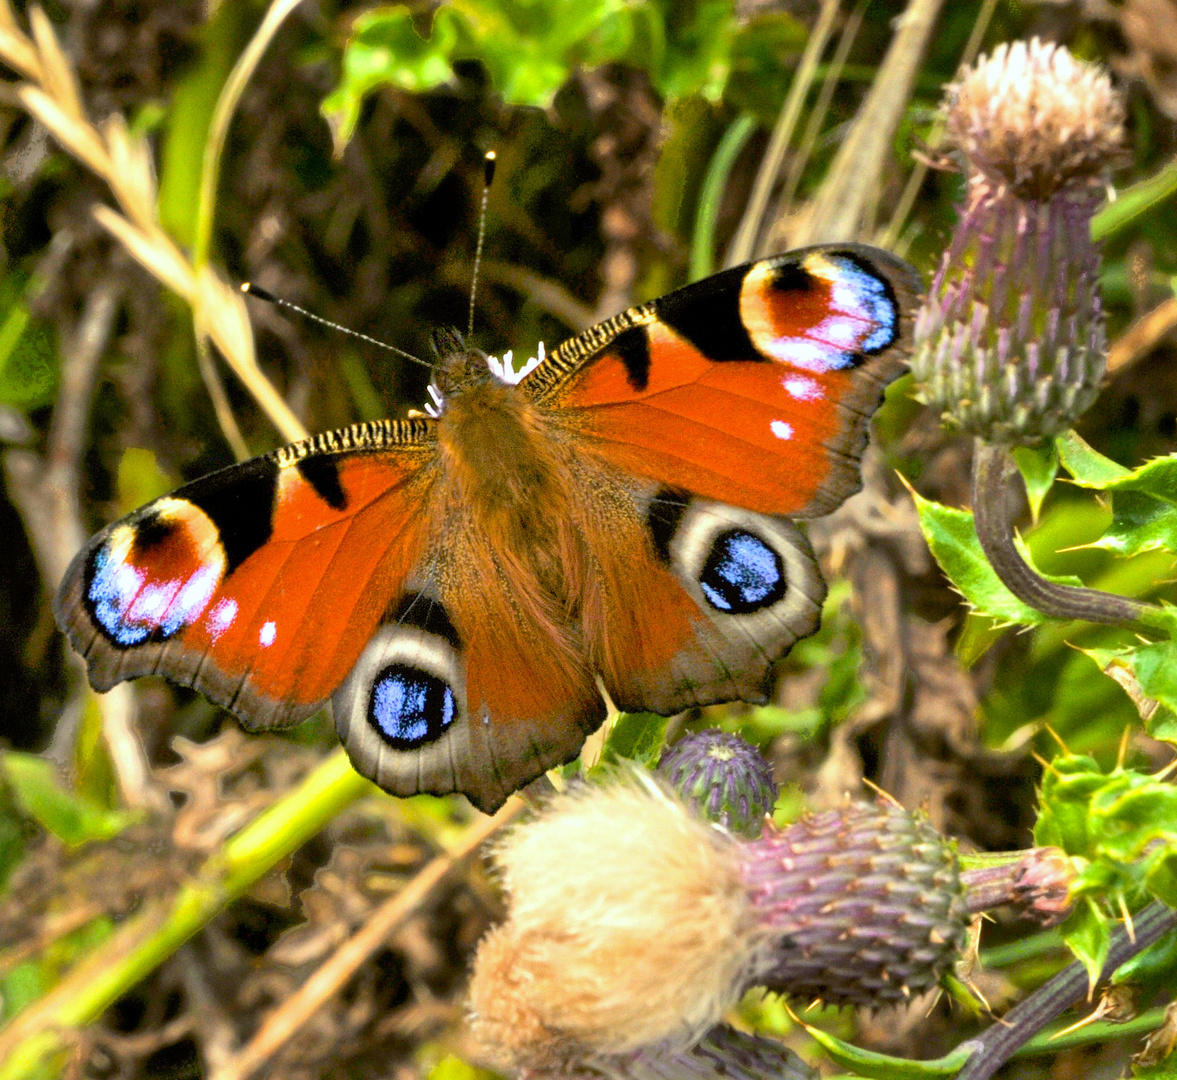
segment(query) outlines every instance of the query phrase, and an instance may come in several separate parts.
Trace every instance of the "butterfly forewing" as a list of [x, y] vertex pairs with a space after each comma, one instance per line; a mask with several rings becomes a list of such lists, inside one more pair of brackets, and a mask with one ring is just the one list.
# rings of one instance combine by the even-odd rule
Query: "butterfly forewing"
[[412, 511], [422, 500], [430, 451], [429, 427], [423, 420], [362, 425], [325, 435], [204, 477], [138, 510], [95, 536], [71, 563], [54, 602], [58, 621], [87, 662], [91, 685], [102, 691], [123, 680], [157, 672], [180, 684], [193, 686], [252, 726], [273, 727], [298, 722], [314, 712], [344, 679], [419, 555], [424, 538], [421, 517]]
[[619, 316], [565, 343], [522, 385], [528, 393], [564, 408], [598, 453], [626, 472], [719, 501], [766, 513], [807, 517], [828, 512], [859, 486], [858, 462], [866, 441], [867, 425], [887, 383], [901, 371], [910, 339], [912, 303], [920, 282], [909, 266], [882, 252], [859, 245], [814, 248], [728, 270]]

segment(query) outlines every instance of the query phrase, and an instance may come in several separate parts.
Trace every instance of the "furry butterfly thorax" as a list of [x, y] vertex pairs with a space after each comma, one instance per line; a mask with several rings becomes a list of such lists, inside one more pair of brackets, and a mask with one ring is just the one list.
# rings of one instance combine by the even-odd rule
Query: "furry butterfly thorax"
[[621, 709], [668, 714], [717, 701], [767, 701], [774, 663], [817, 625], [826, 587], [797, 520], [827, 513], [858, 488], [869, 419], [905, 360], [919, 279], [907, 264], [876, 248], [845, 244], [814, 247], [727, 270], [602, 322], [516, 369], [468, 345], [452, 330], [434, 336], [440, 353], [424, 411], [324, 433], [194, 481], [115, 522], [91, 539], [70, 565], [55, 600], [56, 619], [85, 660], [95, 689], [153, 672], [195, 688], [254, 728], [288, 727], [330, 702], [338, 732], [356, 768], [393, 794], [460, 791], [487, 812], [550, 766], [572, 759], [606, 715], [599, 683]]

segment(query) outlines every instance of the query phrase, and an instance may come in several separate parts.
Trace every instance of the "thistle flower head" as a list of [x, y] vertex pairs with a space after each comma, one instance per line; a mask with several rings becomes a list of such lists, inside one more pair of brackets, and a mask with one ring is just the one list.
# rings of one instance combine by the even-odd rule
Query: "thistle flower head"
[[703, 1061], [681, 1056], [706, 1045], [723, 1013], [752, 985], [763, 985], [800, 998], [877, 1008], [933, 986], [963, 948], [969, 910], [953, 847], [923, 817], [891, 804], [856, 804], [806, 817], [782, 830], [766, 820], [762, 837], [746, 841], [704, 822], [673, 794], [647, 778], [601, 787], [588, 785], [554, 799], [539, 815], [517, 827], [495, 853], [507, 895], [508, 917], [480, 943], [470, 986], [473, 1032], [493, 1060], [505, 1068], [625, 1077], [642, 1063], [666, 1075], [669, 1061], [686, 1076]]
[[963, 154], [970, 167], [994, 182], [1007, 184], [1020, 199], [1046, 200], [1065, 188], [1101, 179], [1122, 150], [1124, 142], [1124, 105], [1105, 72], [1095, 66], [1078, 60], [1064, 47], [1036, 39], [1002, 44], [963, 74], [952, 90], [947, 112], [947, 135]]
[[658, 771], [686, 802], [697, 807], [704, 816], [737, 834], [751, 838], [759, 836], [766, 816], [772, 812], [778, 793], [770, 765], [756, 748], [738, 736], [717, 730], [709, 730], [687, 735], [663, 753], [658, 765]]
[[916, 323], [912, 366], [920, 398], [939, 410], [946, 425], [997, 444], [1035, 443], [1066, 430], [1096, 399], [1106, 364], [1106, 333], [1098, 289], [1099, 251], [1090, 236], [1091, 220], [1101, 198], [1100, 183], [1123, 143], [1123, 105], [1103, 70], [1075, 59], [1065, 48], [1036, 40], [1005, 45], [964, 73], [949, 93], [948, 132], [965, 157], [970, 181], [958, 224]]

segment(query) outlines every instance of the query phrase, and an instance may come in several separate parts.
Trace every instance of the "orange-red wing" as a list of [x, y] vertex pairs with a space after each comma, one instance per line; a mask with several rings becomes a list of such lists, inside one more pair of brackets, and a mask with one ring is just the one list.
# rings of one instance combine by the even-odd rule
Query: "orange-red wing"
[[843, 245], [813, 248], [726, 271], [623, 314], [564, 343], [522, 386], [539, 401], [563, 408], [569, 424], [592, 440], [598, 453], [618, 468], [661, 484], [764, 513], [815, 516], [832, 509], [859, 485], [858, 462], [866, 440], [866, 427], [887, 383], [902, 370], [918, 279], [909, 266], [874, 249]]
[[122, 680], [154, 673], [195, 688], [236, 713], [247, 725], [270, 727], [294, 723], [313, 713], [344, 679], [418, 560], [425, 535], [419, 507], [434, 451], [431, 421], [384, 421], [333, 432], [204, 477], [114, 523], [91, 540], [70, 565], [54, 603], [58, 621], [87, 662], [91, 684], [101, 691]]

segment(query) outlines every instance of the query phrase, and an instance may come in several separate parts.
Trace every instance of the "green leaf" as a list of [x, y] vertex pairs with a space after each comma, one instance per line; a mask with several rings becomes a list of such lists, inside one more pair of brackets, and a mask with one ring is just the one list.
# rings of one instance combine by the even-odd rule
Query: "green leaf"
[[1087, 488], [1103, 489], [1106, 485], [1131, 474], [1129, 470], [1094, 450], [1073, 431], [1068, 431], [1054, 441], [1062, 465], [1071, 475], [1075, 484]]
[[1119, 556], [1126, 557], [1153, 550], [1177, 551], [1177, 506], [1134, 491], [1123, 491], [1113, 497], [1113, 520], [1106, 533], [1088, 546], [1107, 550]]
[[649, 713], [619, 714], [602, 751], [601, 762], [608, 765], [617, 765], [624, 761], [632, 761], [651, 768], [656, 764], [664, 745], [668, 718]]
[[1082, 650], [1126, 691], [1146, 724], [1146, 729], [1154, 738], [1172, 740], [1171, 721], [1177, 714], [1177, 641], [1163, 641], [1138, 646], [1116, 649], [1095, 648]]
[[498, 1074], [469, 1063], [453, 1054], [448, 1054], [439, 1061], [428, 1073], [428, 1080], [497, 1080]]
[[803, 1024], [807, 1032], [836, 1064], [870, 1080], [928, 1080], [932, 1078], [953, 1076], [965, 1065], [972, 1053], [972, 1047], [966, 1044], [940, 1059], [921, 1061], [893, 1057], [856, 1047], [823, 1030]]
[[1059, 453], [1052, 442], [1043, 448], [1018, 447], [1013, 450], [1013, 455], [1021, 473], [1034, 522], [1037, 523], [1043, 500], [1053, 485], [1059, 466]]
[[1072, 431], [1056, 440], [1061, 462], [1071, 474], [1077, 486], [1113, 494], [1113, 521], [1102, 537], [1089, 545], [1126, 556], [1157, 549], [1177, 551], [1177, 454], [1154, 459], [1134, 470], [1130, 470], [1099, 454]]
[[0, 319], [0, 403], [25, 411], [36, 409], [52, 402], [56, 392], [58, 379], [58, 360], [51, 333], [40, 322], [33, 320], [23, 298], [18, 296]]
[[521, 0], [467, 0], [438, 7], [427, 35], [419, 33], [411, 9], [401, 4], [374, 9], [356, 18], [344, 53], [341, 85], [323, 102], [322, 110], [332, 128], [337, 148], [347, 143], [355, 129], [363, 99], [383, 84], [420, 93], [448, 83], [454, 78], [453, 63], [458, 60], [479, 60], [485, 67], [493, 83], [508, 104], [548, 107], [575, 67], [591, 68], [626, 56], [635, 39], [635, 12], [624, 0], [582, 0], [575, 5]]
[[1056, 758], [1050, 764], [1043, 777], [1039, 816], [1034, 828], [1035, 843], [1040, 846], [1057, 846], [1070, 854], [1086, 856], [1090, 850], [1090, 832], [1088, 826], [1089, 807], [1094, 794], [1102, 787], [1106, 779], [1093, 758], [1075, 755]]
[[954, 585], [977, 612], [1005, 624], [1039, 625], [1048, 617], [1023, 603], [1000, 580], [985, 556], [977, 538], [972, 513], [951, 508], [924, 498], [913, 490], [912, 495], [918, 512], [922, 531], [934, 557]]
[[775, 18], [755, 19], [741, 27], [733, 0], [578, 0], [577, 4], [548, 0], [454, 0], [438, 7], [428, 30], [421, 29], [410, 8], [402, 3], [375, 9], [356, 19], [343, 56], [341, 83], [322, 105], [339, 149], [352, 137], [364, 97], [385, 84], [421, 93], [452, 81], [457, 60], [479, 60], [495, 87], [506, 103], [547, 108], [574, 71], [592, 69], [604, 63], [627, 62], [647, 72], [656, 91], [669, 102], [697, 94], [713, 104], [719, 101], [727, 85], [738, 40], [741, 64], [759, 71], [762, 83], [781, 69], [780, 52], [772, 44], [795, 41], [798, 25]]
[[1094, 988], [1107, 958], [1110, 939], [1109, 918], [1101, 911], [1090, 897], [1084, 897], [1060, 929], [1065, 942], [1077, 959], [1082, 962], [1087, 972], [1090, 986]]
[[105, 809], [67, 791], [59, 785], [53, 764], [45, 759], [19, 752], [6, 752], [0, 756], [0, 767], [12, 789], [16, 803], [20, 810], [68, 845], [79, 845], [90, 841], [109, 839], [140, 818], [137, 813]]

